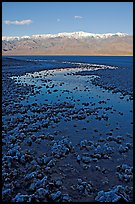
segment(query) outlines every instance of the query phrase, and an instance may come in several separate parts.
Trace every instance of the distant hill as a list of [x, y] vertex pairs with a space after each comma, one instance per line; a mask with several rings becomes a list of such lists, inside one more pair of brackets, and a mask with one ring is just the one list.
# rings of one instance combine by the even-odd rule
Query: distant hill
[[51, 34], [37, 35], [17, 37], [17, 36], [13, 37], [9, 37], [5, 36], [2, 37], [2, 55], [114, 55], [118, 56], [129, 55], [133, 55], [133, 36], [123, 33], [117, 33], [111, 34], [113, 33], [101, 34], [95, 34], [83, 32], [81, 31], [82, 32], [65, 33]]

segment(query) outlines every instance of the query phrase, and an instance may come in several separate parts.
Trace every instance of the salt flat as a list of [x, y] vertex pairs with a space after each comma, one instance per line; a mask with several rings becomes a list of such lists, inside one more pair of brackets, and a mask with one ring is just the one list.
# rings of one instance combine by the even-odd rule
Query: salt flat
[[122, 92], [115, 92], [93, 84], [93, 80], [102, 76], [93, 75], [78, 75], [79, 71], [92, 70], [90, 65], [86, 67], [82, 66], [74, 68], [63, 68], [25, 73], [19, 74], [16, 72], [8, 77], [4, 73], [2, 78], [7, 80], [9, 90], [5, 89], [5, 81], [3, 80], [3, 139], [3, 200], [8, 201], [17, 201], [22, 199], [28, 201], [64, 201], [91, 202], [101, 200], [99, 192], [103, 190], [102, 194], [105, 200], [105, 192], [113, 191], [109, 199], [113, 201], [114, 197], [118, 200], [132, 201], [133, 156], [132, 135], [132, 100], [131, 95], [123, 95]]

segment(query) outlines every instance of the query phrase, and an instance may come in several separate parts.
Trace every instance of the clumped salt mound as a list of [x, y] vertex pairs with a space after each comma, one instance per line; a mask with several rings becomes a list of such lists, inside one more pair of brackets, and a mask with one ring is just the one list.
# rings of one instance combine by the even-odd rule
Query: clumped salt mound
[[122, 181], [128, 182], [133, 180], [133, 167], [132, 167], [127, 164], [124, 164], [117, 166], [117, 170], [116, 174], [121, 182]]
[[122, 185], [118, 185], [118, 186], [113, 187], [113, 189], [107, 192], [104, 192], [103, 190], [99, 192], [98, 193], [98, 194], [95, 199], [96, 201], [103, 202], [113, 202], [124, 201], [128, 202], [129, 200], [129, 199], [126, 193], [125, 194], [125, 189]]
[[72, 142], [68, 140], [70, 139], [66, 138], [63, 138], [62, 140], [58, 141], [56, 141], [53, 145], [51, 149], [52, 153], [52, 155], [53, 155], [57, 158], [59, 158], [63, 156], [65, 156], [69, 153], [73, 151], [74, 151], [74, 147], [72, 146]]

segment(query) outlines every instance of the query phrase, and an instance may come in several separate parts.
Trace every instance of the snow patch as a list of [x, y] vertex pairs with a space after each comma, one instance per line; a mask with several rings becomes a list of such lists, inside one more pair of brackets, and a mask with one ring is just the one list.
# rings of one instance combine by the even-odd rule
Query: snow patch
[[79, 39], [86, 38], [90, 37], [88, 38], [104, 39], [111, 37], [116, 37], [114, 36], [123, 37], [129, 35], [125, 33], [116, 32], [118, 33], [114, 33], [98, 34], [91, 33], [80, 31], [79, 32], [75, 32], [67, 33], [67, 32], [55, 34], [41, 34], [29, 36], [24, 36], [20, 37], [16, 36], [3, 36], [2, 38], [3, 42], [4, 40], [7, 41], [19, 40], [26, 39], [40, 39], [53, 38], [60, 37]]

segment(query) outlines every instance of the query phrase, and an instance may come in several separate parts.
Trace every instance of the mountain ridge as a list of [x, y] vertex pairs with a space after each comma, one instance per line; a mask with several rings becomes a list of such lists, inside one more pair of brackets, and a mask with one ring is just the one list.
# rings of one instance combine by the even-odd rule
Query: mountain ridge
[[119, 33], [121, 32], [113, 33], [107, 33], [101, 34], [91, 33], [80, 31], [77, 32], [66, 32], [54, 34], [42, 34], [27, 36], [2, 36], [2, 40], [10, 41], [11, 40], [15, 40], [28, 39], [33, 38], [31, 39], [41, 38], [39, 37], [44, 38], [50, 38], [61, 37], [76, 38], [90, 37], [99, 38], [106, 38], [114, 36], [118, 36], [120, 37], [129, 35], [126, 33]]
[[81, 31], [76, 32], [52, 34], [46, 34], [26, 36], [20, 36], [22, 37], [14, 36], [3, 36], [2, 39], [2, 55], [121, 55], [129, 55], [133, 56], [133, 36], [129, 35], [125, 33], [119, 33], [121, 32], [113, 33], [99, 34], [89, 33]]

